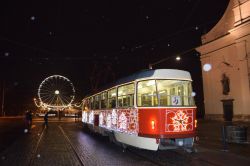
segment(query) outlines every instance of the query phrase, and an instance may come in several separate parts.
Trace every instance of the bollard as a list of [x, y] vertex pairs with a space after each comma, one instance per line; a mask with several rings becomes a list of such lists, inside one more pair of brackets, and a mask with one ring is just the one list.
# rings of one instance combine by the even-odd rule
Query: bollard
[[228, 147], [226, 139], [226, 135], [227, 135], [225, 128], [225, 125], [223, 125], [222, 128], [221, 132], [222, 130], [222, 143], [223, 147], [222, 151], [224, 152], [228, 152]]

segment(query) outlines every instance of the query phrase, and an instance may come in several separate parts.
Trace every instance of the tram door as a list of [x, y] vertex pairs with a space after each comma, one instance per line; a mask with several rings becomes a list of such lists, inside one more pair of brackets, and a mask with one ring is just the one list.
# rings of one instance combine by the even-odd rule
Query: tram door
[[94, 126], [99, 126], [99, 116], [100, 115], [96, 114], [94, 116]]

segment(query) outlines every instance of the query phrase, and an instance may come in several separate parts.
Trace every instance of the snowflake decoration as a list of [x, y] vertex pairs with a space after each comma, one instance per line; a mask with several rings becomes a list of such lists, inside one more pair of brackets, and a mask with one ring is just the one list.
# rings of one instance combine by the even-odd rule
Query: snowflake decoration
[[104, 122], [103, 117], [103, 113], [100, 113], [99, 118], [100, 126], [103, 126], [103, 120]]
[[188, 116], [182, 111], [178, 111], [175, 115], [175, 116], [171, 118], [173, 120], [174, 130], [175, 131], [185, 131], [187, 130], [188, 120]]
[[87, 122], [87, 112], [85, 110], [82, 114], [82, 122]]
[[112, 114], [112, 125], [116, 125], [117, 123], [117, 114], [115, 109], [113, 109]]
[[94, 115], [93, 110], [89, 115], [89, 123], [93, 123], [94, 117]]
[[108, 114], [106, 122], [107, 122], [107, 128], [111, 128], [111, 116], [112, 115]]
[[127, 119], [124, 113], [121, 113], [120, 117], [119, 115], [119, 129], [124, 130], [128, 129], [127, 128]]

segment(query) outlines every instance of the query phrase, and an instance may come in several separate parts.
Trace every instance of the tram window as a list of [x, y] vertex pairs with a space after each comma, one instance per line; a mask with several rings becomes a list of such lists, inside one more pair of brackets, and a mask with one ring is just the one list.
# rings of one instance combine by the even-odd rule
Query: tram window
[[86, 106], [86, 100], [85, 98], [82, 102], [82, 110], [85, 110]]
[[137, 105], [140, 106], [149, 107], [154, 106], [158, 106], [158, 101], [157, 97], [155, 80], [148, 80], [146, 81], [142, 81], [138, 82], [137, 87]]
[[170, 98], [169, 100], [168, 90], [162, 90], [158, 92], [159, 96], [158, 94], [159, 98], [159, 102], [161, 106], [165, 106], [169, 105], [169, 102]]
[[96, 95], [94, 98], [94, 109], [99, 109], [100, 105], [100, 95]]
[[107, 92], [103, 92], [101, 95], [101, 109], [103, 109], [107, 108], [107, 103], [108, 97], [107, 96]]
[[87, 98], [86, 101], [86, 106], [89, 110], [91, 107], [90, 98]]
[[[174, 80], [157, 80], [157, 86], [159, 101], [159, 105], [162, 106], [174, 106], [172, 105], [187, 106], [194, 105], [194, 101], [192, 95], [191, 97], [192, 89], [191, 83], [190, 81]], [[178, 102], [174, 103], [174, 100], [178, 100]]]
[[87, 98], [88, 99], [84, 99], [83, 102], [83, 108], [81, 109], [85, 110], [88, 110], [89, 108], [90, 103], [89, 105], [89, 99]]
[[93, 109], [94, 109], [94, 98], [92, 96], [90, 99], [90, 108]]
[[118, 107], [133, 107], [134, 105], [134, 84], [132, 83], [133, 84], [124, 85], [119, 87], [118, 90]]
[[116, 88], [114, 88], [108, 91], [108, 108], [115, 108], [116, 106], [116, 96], [117, 96], [116, 92]]

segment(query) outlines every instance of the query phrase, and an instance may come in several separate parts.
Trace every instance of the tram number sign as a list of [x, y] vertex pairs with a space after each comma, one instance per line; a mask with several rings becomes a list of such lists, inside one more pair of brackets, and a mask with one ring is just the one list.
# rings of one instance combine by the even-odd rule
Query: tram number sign
[[171, 104], [174, 105], [181, 105], [181, 97], [179, 96], [171, 96]]

